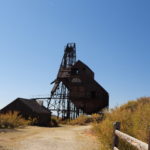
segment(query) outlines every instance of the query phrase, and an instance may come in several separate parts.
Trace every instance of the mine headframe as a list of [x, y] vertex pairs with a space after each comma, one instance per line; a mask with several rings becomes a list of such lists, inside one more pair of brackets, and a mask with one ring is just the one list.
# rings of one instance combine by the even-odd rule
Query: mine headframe
[[81, 114], [84, 113], [89, 115], [94, 113], [98, 113], [102, 111], [104, 108], [108, 108], [109, 106], [109, 95], [107, 91], [94, 79], [94, 72], [85, 64], [81, 61], [80, 60], [76, 61], [76, 47], [75, 43], [69, 43], [65, 48], [63, 57], [60, 66], [56, 79], [51, 83], [54, 84], [49, 97], [40, 98], [34, 98], [37, 100], [47, 100], [47, 108], [52, 111], [50, 112], [56, 112], [53, 114], [58, 116], [57, 117], [64, 119], [73, 119], [77, 117]]
[[76, 47], [75, 43], [69, 43], [65, 48], [64, 52], [64, 56], [63, 56], [57, 76], [57, 78], [50, 84], [54, 84], [53, 88], [52, 89], [50, 95], [51, 93], [50, 99], [48, 99], [48, 109], [49, 109], [54, 112], [57, 112], [54, 114], [63, 119], [73, 119], [77, 117], [81, 112], [82, 111], [75, 107], [75, 106], [71, 101], [69, 98], [69, 96], [70, 92], [68, 87], [67, 86], [68, 80], [70, 76], [69, 76], [71, 69], [71, 68], [76, 62]]
[[54, 83], [54, 85], [51, 91], [51, 95], [49, 99], [48, 100], [48, 108], [52, 111], [56, 111], [58, 117], [60, 117], [63, 119], [68, 119], [75, 118], [81, 113], [91, 114], [100, 112], [103, 108], [108, 108], [109, 104], [109, 95], [107, 91], [94, 79], [94, 72], [85, 64], [81, 61], [80, 60], [76, 61], [76, 47], [74, 43], [69, 43], [65, 48], [64, 55], [58, 72], [57, 77], [52, 83]]

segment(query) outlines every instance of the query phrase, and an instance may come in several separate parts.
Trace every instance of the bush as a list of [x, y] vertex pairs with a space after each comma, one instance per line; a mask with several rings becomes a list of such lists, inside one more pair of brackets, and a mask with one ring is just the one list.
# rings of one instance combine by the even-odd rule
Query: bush
[[98, 123], [102, 121], [104, 116], [104, 114], [102, 113], [100, 114], [92, 114], [91, 117], [91, 121], [94, 123]]
[[66, 122], [69, 124], [74, 125], [85, 125], [91, 123], [97, 123], [101, 121], [102, 120], [102, 116], [104, 115], [101, 114], [93, 114], [90, 116], [84, 115], [80, 115], [79, 117], [74, 120], [71, 120], [70, 122]]
[[83, 115], [80, 116], [74, 120], [71, 120], [69, 124], [74, 125], [84, 125], [91, 122], [91, 117]]
[[57, 117], [53, 116], [52, 115], [51, 120], [50, 126], [53, 127], [58, 127], [59, 125], [59, 121], [60, 121]]
[[[120, 107], [114, 109], [109, 112], [106, 113], [104, 119], [101, 123], [93, 125], [93, 130], [94, 132], [98, 137], [100, 141], [102, 146], [101, 149], [104, 150], [108, 149], [106, 150], [112, 149], [112, 145], [113, 127], [113, 123], [117, 121], [121, 122], [121, 131], [130, 135], [142, 141], [147, 142], [148, 142], [148, 128], [150, 125], [150, 116], [149, 118], [150, 112], [150, 98], [146, 97], [145, 98], [141, 98], [136, 101], [130, 101], [126, 104], [125, 104]], [[133, 150], [136, 148], [134, 148], [128, 144], [124, 143], [126, 142], [121, 141], [120, 144], [119, 149], [122, 150], [126, 150], [128, 149]]]
[[0, 114], [0, 128], [12, 128], [23, 127], [28, 125], [33, 121], [29, 120], [26, 120], [19, 115], [19, 112], [10, 112], [6, 114]]

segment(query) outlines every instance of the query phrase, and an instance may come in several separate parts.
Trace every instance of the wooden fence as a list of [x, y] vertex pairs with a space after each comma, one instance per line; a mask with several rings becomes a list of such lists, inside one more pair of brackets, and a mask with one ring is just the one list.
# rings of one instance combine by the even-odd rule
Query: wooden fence
[[118, 148], [119, 142], [119, 138], [120, 138], [125, 141], [137, 148], [139, 150], [150, 150], [150, 128], [149, 131], [149, 135], [148, 140], [149, 138], [149, 142], [148, 144], [141, 141], [131, 136], [120, 131], [119, 132], [120, 128], [120, 122], [116, 122], [115, 124], [114, 122], [114, 130], [113, 145], [113, 150], [119, 150]]

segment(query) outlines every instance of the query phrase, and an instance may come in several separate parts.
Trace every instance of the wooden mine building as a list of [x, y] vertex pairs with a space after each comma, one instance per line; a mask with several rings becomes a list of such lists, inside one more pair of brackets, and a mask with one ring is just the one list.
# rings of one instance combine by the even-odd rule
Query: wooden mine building
[[[67, 110], [67, 118], [70, 118], [70, 115], [72, 111], [77, 110], [79, 109], [83, 111], [83, 113], [89, 114], [101, 112], [100, 111], [105, 108], [108, 108], [109, 104], [109, 95], [107, 91], [94, 79], [94, 72], [85, 64], [81, 61], [80, 60], [76, 61], [76, 48], [75, 43], [69, 43], [65, 48], [64, 55], [58, 72], [56, 80], [54, 80], [54, 86], [51, 92], [51, 97], [52, 99], [56, 99], [55, 95], [63, 95], [58, 99], [60, 99], [59, 104], [66, 99], [68, 99], [68, 100], [67, 104], [62, 104], [62, 106], [68, 105], [67, 106], [67, 108], [63, 107], [62, 108], [62, 112]], [[71, 108], [73, 104], [70, 104], [71, 101], [76, 108], [77, 109]], [[59, 109], [56, 110], [60, 110], [61, 107], [58, 107]], [[78, 111], [74, 112], [78, 114]], [[68, 93], [66, 94], [67, 89]]]

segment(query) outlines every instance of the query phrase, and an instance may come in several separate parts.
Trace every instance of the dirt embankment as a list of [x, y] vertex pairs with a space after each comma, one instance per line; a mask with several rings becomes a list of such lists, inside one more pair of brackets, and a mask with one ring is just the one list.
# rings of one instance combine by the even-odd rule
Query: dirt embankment
[[99, 145], [95, 137], [90, 134], [90, 130], [91, 126], [61, 126], [63, 127], [54, 128], [34, 127], [28, 127], [24, 129], [10, 130], [0, 130], [0, 150], [97, 150], [99, 149]]

